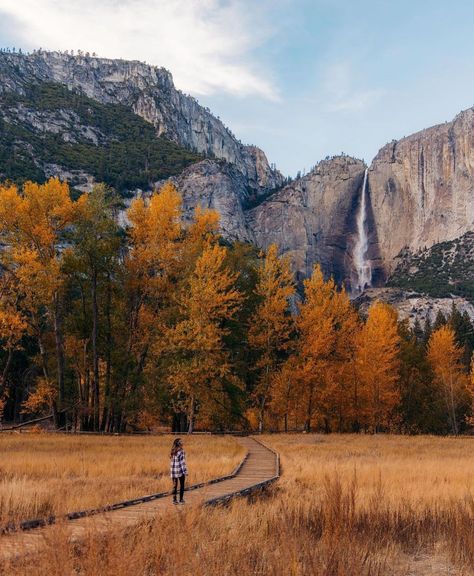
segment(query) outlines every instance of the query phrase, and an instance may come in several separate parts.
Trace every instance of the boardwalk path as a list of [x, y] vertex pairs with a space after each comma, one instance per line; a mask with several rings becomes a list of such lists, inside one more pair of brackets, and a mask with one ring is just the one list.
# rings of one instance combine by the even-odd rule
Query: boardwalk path
[[[234, 497], [247, 494], [279, 478], [279, 462], [278, 455], [256, 440], [250, 437], [236, 437], [237, 441], [244, 446], [247, 451], [247, 457], [240, 469], [234, 477], [212, 484], [205, 485], [197, 489], [185, 493], [186, 506], [209, 505], [221, 503]], [[158, 515], [173, 507], [169, 496], [120, 509], [70, 521], [63, 525], [72, 541], [76, 541], [92, 530], [104, 531], [136, 525], [140, 522]], [[5, 560], [29, 552], [33, 552], [43, 545], [48, 533], [52, 528], [47, 527], [0, 536], [0, 559]]]

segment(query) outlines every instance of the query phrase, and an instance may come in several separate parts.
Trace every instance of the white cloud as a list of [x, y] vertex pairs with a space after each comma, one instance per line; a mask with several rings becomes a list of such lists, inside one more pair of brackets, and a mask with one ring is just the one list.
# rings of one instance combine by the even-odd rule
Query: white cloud
[[41, 47], [45, 49], [80, 49], [108, 57], [142, 60], [168, 68], [172, 73], [178, 88], [196, 95], [207, 95], [223, 91], [239, 96], [257, 95], [269, 99], [278, 99], [278, 92], [273, 83], [254, 61], [254, 51], [272, 33], [265, 23], [264, 14], [251, 10], [253, 4], [240, 0], [1, 0], [1, 11], [15, 18], [18, 24], [15, 31], [19, 43], [25, 48]]

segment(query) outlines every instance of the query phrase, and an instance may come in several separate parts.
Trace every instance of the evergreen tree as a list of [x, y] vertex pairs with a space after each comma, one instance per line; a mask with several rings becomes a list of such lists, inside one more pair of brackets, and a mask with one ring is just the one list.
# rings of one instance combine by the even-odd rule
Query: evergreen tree
[[431, 320], [431, 316], [428, 314], [426, 318], [423, 333], [423, 337], [422, 341], [424, 346], [427, 347], [429, 341], [433, 331], [433, 328]]
[[421, 323], [418, 316], [417, 316], [413, 327], [412, 332], [418, 344], [423, 342], [424, 334], [423, 327], [422, 329]]
[[426, 356], [426, 348], [422, 339], [418, 341], [414, 332], [410, 330], [406, 322], [400, 322], [398, 330], [400, 338], [400, 367], [399, 374], [401, 431], [411, 433], [446, 433], [446, 421], [443, 400], [434, 381], [434, 376]]
[[435, 331], [444, 326], [447, 324], [447, 319], [442, 310], [438, 310], [433, 326], [433, 331]]

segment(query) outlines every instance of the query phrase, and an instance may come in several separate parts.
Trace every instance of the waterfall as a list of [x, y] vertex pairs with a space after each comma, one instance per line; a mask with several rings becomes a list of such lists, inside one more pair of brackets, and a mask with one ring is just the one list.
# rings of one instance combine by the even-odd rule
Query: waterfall
[[355, 284], [352, 290], [355, 293], [361, 293], [367, 287], [371, 286], [372, 273], [371, 264], [367, 258], [368, 246], [367, 213], [367, 197], [368, 169], [365, 170], [359, 206], [356, 218], [357, 235], [353, 253], [353, 260], [356, 276]]

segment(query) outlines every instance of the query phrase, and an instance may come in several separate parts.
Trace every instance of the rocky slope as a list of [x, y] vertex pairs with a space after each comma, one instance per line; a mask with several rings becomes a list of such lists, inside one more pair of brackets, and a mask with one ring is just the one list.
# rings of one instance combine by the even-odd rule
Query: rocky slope
[[63, 84], [72, 89], [78, 89], [87, 96], [103, 104], [122, 104], [132, 109], [135, 113], [154, 126], [157, 134], [193, 151], [226, 160], [236, 166], [247, 179], [249, 185], [259, 194], [282, 185], [283, 178], [279, 172], [271, 169], [263, 152], [252, 146], [245, 146], [234, 137], [221, 121], [200, 105], [195, 99], [175, 89], [171, 74], [167, 70], [136, 61], [115, 60], [85, 56], [76, 56], [55, 52], [37, 52], [27, 55], [0, 53], [0, 93], [11, 92], [22, 94], [31, 83], [54, 82]]
[[423, 249], [413, 252], [407, 249], [402, 251], [394, 263], [394, 270], [388, 281], [388, 285], [413, 291], [424, 292], [435, 297], [451, 297], [455, 295], [468, 298], [474, 302], [474, 232], [468, 232], [462, 236], [451, 241], [445, 241], [434, 245], [429, 248]]
[[474, 318], [474, 306], [471, 300], [458, 296], [440, 297], [432, 297], [420, 292], [384, 287], [380, 288], [372, 288], [367, 290], [355, 300], [355, 304], [363, 315], [366, 315], [371, 304], [376, 301], [380, 301], [388, 303], [396, 309], [401, 320], [407, 320], [412, 327], [417, 319], [423, 327], [428, 319], [433, 323], [440, 311], [445, 317], [449, 316], [454, 305], [461, 314], [467, 312], [472, 321]]
[[459, 114], [452, 122], [430, 128], [398, 141], [394, 141], [381, 149], [373, 161], [369, 173], [372, 207], [380, 244], [381, 257], [388, 272], [392, 271], [395, 258], [404, 247], [413, 251], [430, 246], [442, 241], [452, 240], [474, 229], [474, 109], [469, 109]]

